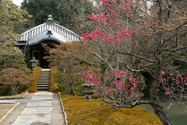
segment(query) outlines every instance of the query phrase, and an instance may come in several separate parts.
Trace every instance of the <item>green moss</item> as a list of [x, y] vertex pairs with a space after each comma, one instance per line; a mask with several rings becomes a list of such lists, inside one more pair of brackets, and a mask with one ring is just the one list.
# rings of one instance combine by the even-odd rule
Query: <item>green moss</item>
[[33, 78], [33, 81], [31, 83], [29, 88], [28, 89], [28, 90], [30, 93], [39, 91], [37, 89], [37, 85], [40, 74], [40, 72], [42, 68], [41, 67], [37, 67], [35, 68], [34, 69], [34, 70], [32, 74]]
[[97, 99], [100, 98], [99, 95], [94, 93], [93, 95], [93, 99]]
[[50, 70], [50, 82], [49, 91], [52, 92], [58, 92], [59, 90], [59, 86], [58, 88], [57, 83], [55, 83], [54, 78], [53, 78], [55, 73], [59, 72], [58, 71], [57, 67], [52, 67]]
[[84, 97], [68, 95], [68, 94], [61, 93], [62, 99], [67, 116], [68, 124], [73, 125], [77, 124], [86, 125], [90, 124], [95, 125], [162, 125], [162, 124], [158, 117], [149, 112], [148, 112], [141, 108], [137, 106], [133, 108], [129, 109], [130, 108], [120, 108], [118, 111], [113, 105], [103, 102], [101, 99], [85, 100], [84, 101]]

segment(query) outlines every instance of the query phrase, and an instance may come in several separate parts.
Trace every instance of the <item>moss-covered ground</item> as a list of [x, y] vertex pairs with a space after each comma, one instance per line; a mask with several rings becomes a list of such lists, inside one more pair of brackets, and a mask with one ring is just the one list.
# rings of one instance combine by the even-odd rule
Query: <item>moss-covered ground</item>
[[104, 102], [100, 99], [86, 100], [85, 101], [83, 96], [74, 96], [62, 93], [61, 92], [62, 99], [67, 116], [68, 124], [71, 125], [162, 125], [162, 124], [158, 117], [149, 112], [148, 112], [141, 108], [137, 106], [133, 108], [116, 108], [112, 105]]

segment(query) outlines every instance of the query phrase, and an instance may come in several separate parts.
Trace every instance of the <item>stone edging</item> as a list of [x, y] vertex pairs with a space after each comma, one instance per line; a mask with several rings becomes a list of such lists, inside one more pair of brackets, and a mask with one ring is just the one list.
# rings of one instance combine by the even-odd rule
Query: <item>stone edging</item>
[[0, 100], [11, 99], [23, 99], [28, 93], [28, 91], [26, 91], [24, 95], [20, 97], [0, 97]]
[[28, 91], [26, 91], [24, 95], [21, 97], [24, 98], [28, 93]]
[[64, 115], [64, 119], [65, 125], [68, 125], [67, 116], [64, 109], [63, 103], [61, 99], [61, 95], [59, 91], [58, 93], [60, 102], [62, 111]]
[[16, 102], [17, 101], [13, 102], [0, 102], [0, 104], [15, 104]]
[[21, 103], [17, 103], [12, 107], [14, 108], [11, 108], [0, 120], [0, 124], [13, 110]]

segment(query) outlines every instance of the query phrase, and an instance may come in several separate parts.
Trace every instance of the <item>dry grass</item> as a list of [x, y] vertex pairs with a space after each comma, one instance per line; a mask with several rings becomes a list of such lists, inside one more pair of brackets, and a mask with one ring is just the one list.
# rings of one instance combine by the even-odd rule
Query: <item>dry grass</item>
[[0, 120], [12, 107], [16, 104], [0, 104]]
[[158, 117], [149, 112], [148, 112], [141, 108], [137, 106], [133, 108], [129, 109], [130, 108], [124, 108], [118, 109], [113, 107], [115, 106], [106, 103], [99, 99], [88, 100], [84, 100], [84, 97], [73, 96], [67, 94], [61, 93], [62, 99], [67, 116], [68, 124], [73, 125], [79, 124], [80, 125], [119, 125], [162, 125], [162, 124]]

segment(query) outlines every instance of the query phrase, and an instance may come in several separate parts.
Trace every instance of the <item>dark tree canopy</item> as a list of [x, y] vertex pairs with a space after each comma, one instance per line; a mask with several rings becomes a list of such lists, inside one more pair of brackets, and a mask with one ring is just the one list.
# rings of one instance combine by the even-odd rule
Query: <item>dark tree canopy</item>
[[32, 15], [33, 15], [34, 23], [36, 25], [38, 25], [46, 21], [47, 17], [47, 15], [52, 14], [54, 19], [57, 20], [58, 20], [58, 16], [59, 18], [62, 14], [62, 12], [60, 16], [60, 11], [63, 11], [58, 8], [58, 4], [55, 1], [51, 0], [24, 0], [22, 3], [22, 7], [20, 8], [25, 9]]
[[[86, 29], [85, 26], [86, 26], [85, 19], [89, 17], [87, 16], [91, 13], [97, 12], [96, 11], [96, 7], [93, 6], [92, 2], [91, 2], [88, 0], [24, 0], [22, 3], [22, 9], [26, 9], [27, 10], [29, 14], [33, 15], [33, 18], [31, 19], [29, 24], [27, 24], [25, 28], [30, 28], [43, 23], [46, 21], [48, 15], [51, 14], [56, 22], [65, 27], [76, 32], [77, 23], [78, 24], [83, 24], [82, 29]], [[83, 16], [84, 14], [84, 18]]]

